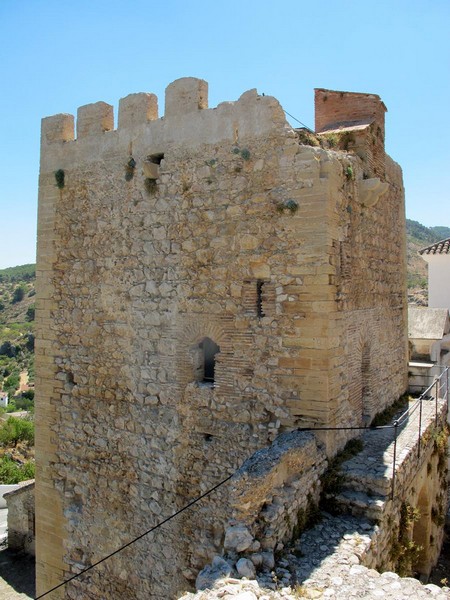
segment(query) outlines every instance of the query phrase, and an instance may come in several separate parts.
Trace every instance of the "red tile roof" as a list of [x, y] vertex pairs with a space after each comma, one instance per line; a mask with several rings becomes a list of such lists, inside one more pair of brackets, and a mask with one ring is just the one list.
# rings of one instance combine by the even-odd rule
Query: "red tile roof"
[[434, 244], [420, 250], [418, 254], [450, 254], [450, 238], [437, 242]]

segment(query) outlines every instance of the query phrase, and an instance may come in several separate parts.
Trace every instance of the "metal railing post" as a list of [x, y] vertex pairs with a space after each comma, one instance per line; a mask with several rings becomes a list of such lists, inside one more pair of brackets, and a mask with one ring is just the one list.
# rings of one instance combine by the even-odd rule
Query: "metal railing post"
[[394, 430], [394, 438], [393, 459], [393, 468], [392, 479], [391, 500], [395, 499], [394, 498], [395, 490], [396, 466], [396, 462], [397, 444], [397, 436], [398, 422], [397, 420], [393, 422]]
[[447, 417], [448, 415], [448, 403], [449, 405], [448, 398], [449, 398], [448, 393], [448, 373], [449, 369], [448, 366], [446, 370], [447, 378], [445, 389], [445, 398], [447, 401]]
[[439, 390], [439, 386], [441, 378], [441, 376], [438, 377], [436, 381], [436, 385], [435, 402], [435, 426], [437, 425], [438, 413], [438, 402]]
[[419, 425], [418, 444], [418, 456], [420, 459], [421, 447], [421, 432], [422, 416], [422, 412], [423, 398], [421, 395], [420, 399], [419, 414]]

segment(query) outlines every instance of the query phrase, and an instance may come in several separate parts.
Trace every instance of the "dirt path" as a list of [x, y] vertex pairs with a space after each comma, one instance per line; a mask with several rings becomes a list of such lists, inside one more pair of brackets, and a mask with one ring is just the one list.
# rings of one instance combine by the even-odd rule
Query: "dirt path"
[[29, 386], [28, 385], [28, 379], [29, 381], [28, 372], [23, 370], [20, 374], [19, 392], [22, 392], [27, 390]]

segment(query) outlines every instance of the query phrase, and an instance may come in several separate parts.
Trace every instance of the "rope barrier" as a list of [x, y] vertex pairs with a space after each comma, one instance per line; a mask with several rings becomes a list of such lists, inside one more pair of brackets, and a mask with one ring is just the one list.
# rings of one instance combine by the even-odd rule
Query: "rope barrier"
[[234, 473], [199, 496], [180, 509], [159, 523], [114, 551], [73, 576], [40, 595], [34, 598], [34, 600], [39, 600], [60, 588], [94, 568], [138, 541], [144, 537], [157, 529], [194, 505], [226, 483], [233, 477]]
[[[110, 558], [121, 552], [144, 537], [148, 535], [182, 513], [190, 508], [215, 491], [229, 481], [235, 475], [233, 473], [217, 484], [162, 521], [117, 549], [76, 574], [45, 592], [34, 598], [34, 600], [39, 600], [45, 597], [83, 575], [96, 567]], [[432, 384], [416, 401], [414, 406], [409, 408], [391, 425], [360, 427], [301, 427], [296, 430], [300, 432], [303, 431], [307, 432], [318, 431], [348, 431], [355, 430], [372, 431], [386, 429], [393, 429], [397, 430], [401, 421], [405, 416], [413, 414], [421, 404], [428, 392], [434, 384]], [[394, 469], [393, 477], [392, 498], [394, 497], [395, 465], [395, 455], [393, 463]], [[435, 380], [435, 384], [441, 378], [443, 374]]]

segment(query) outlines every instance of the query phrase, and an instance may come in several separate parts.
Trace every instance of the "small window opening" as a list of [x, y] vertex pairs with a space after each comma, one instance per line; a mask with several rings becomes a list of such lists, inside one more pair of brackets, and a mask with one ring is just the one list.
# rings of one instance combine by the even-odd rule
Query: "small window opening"
[[190, 353], [194, 371], [194, 380], [199, 383], [214, 384], [215, 378], [215, 370], [216, 354], [220, 352], [220, 347], [208, 337], [204, 337], [202, 341], [191, 348]]
[[206, 337], [199, 345], [203, 352], [203, 363], [204, 367], [203, 378], [203, 382], [214, 383], [215, 379], [215, 356], [220, 350], [219, 346], [213, 342], [210, 338]]
[[257, 280], [257, 314], [258, 318], [261, 318], [265, 316], [265, 314], [263, 310], [263, 287], [265, 282], [261, 280]]
[[164, 158], [164, 153], [157, 153], [155, 154], [149, 155], [147, 158], [148, 161], [158, 165], [160, 165], [162, 161]]

